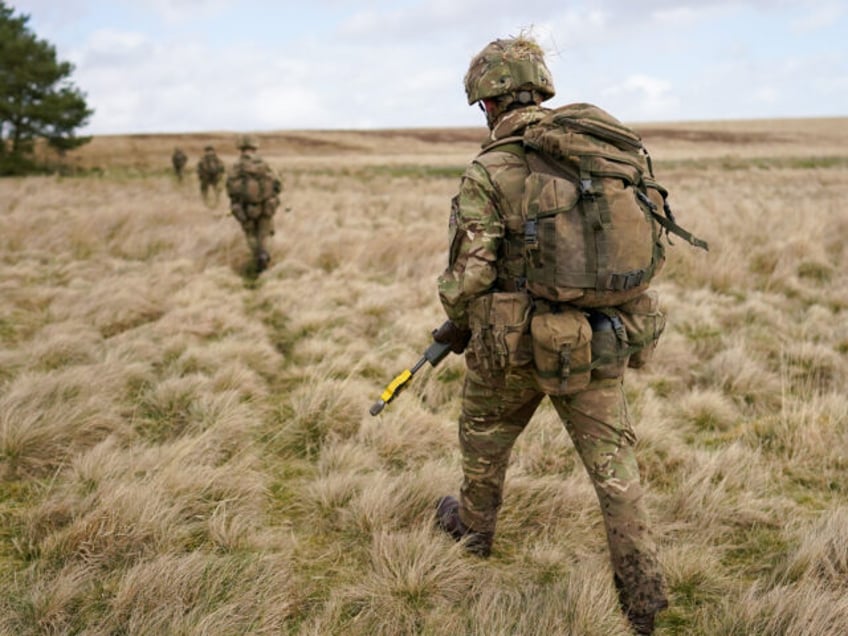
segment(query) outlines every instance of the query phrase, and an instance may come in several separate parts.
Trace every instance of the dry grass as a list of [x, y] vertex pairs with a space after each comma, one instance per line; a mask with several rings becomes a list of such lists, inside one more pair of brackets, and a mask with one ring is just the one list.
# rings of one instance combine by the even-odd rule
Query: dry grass
[[[462, 167], [474, 153], [483, 130], [273, 133], [262, 136], [263, 154], [284, 173], [288, 213], [279, 213], [270, 269], [257, 280], [246, 274], [247, 247], [223, 204], [204, 207], [192, 177], [178, 186], [169, 173], [170, 151], [179, 144], [195, 159], [208, 142], [230, 161], [232, 134], [98, 138], [71, 161], [89, 172], [70, 178], [44, 177], [0, 180], [0, 588], [0, 634], [627, 634], [616, 604], [594, 492], [552, 408], [544, 404], [515, 448], [495, 550], [489, 561], [473, 560], [431, 527], [435, 499], [459, 486], [460, 468], [455, 426], [464, 365], [457, 356], [417, 375], [408, 391], [375, 419], [366, 411], [388, 380], [417, 359], [442, 316], [433, 284], [445, 261], [447, 208]], [[848, 632], [846, 513], [848, 457], [848, 298], [845, 202], [848, 192], [845, 119], [641, 125], [680, 222], [712, 243], [708, 256], [678, 243], [658, 285], [670, 323], [651, 367], [629, 375], [626, 385], [672, 601], [658, 628], [661, 634], [842, 634]]]

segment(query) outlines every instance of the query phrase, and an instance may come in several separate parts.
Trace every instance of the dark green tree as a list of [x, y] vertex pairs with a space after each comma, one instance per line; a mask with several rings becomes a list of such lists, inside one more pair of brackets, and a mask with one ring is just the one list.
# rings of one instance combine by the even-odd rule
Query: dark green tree
[[87, 143], [92, 138], [75, 136], [75, 130], [85, 125], [94, 111], [86, 105], [85, 96], [68, 79], [74, 68], [72, 64], [57, 60], [55, 47], [48, 42], [37, 37], [28, 27], [29, 15], [16, 15], [10, 6], [0, 0], [0, 174], [22, 173], [35, 168], [34, 153], [36, 141], [42, 139], [62, 156], [68, 151]]

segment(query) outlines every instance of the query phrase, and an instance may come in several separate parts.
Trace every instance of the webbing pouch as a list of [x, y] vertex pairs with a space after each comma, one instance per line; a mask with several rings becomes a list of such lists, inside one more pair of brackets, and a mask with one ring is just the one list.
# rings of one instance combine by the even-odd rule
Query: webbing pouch
[[618, 378], [622, 376], [627, 365], [629, 355], [627, 334], [622, 321], [616, 311], [592, 311], [589, 315], [589, 320], [592, 330], [591, 350], [592, 354], [592, 369], [591, 374], [593, 379], [609, 379]]
[[585, 389], [590, 380], [591, 346], [592, 330], [584, 313], [574, 308], [564, 307], [558, 311], [533, 315], [530, 326], [532, 338], [534, 368], [536, 381], [540, 390], [550, 395], [567, 395]]
[[472, 334], [466, 353], [466, 362], [470, 370], [474, 371], [486, 379], [492, 380], [503, 377], [510, 369], [529, 364], [532, 359], [532, 349], [528, 327], [530, 322], [531, 303], [528, 295], [524, 292], [496, 292], [481, 296], [472, 301], [468, 309], [469, 324]]
[[625, 328], [631, 352], [628, 364], [631, 368], [642, 368], [652, 359], [658, 341], [666, 325], [666, 318], [659, 308], [659, 298], [656, 290], [650, 289], [633, 299], [617, 307], [618, 313]]

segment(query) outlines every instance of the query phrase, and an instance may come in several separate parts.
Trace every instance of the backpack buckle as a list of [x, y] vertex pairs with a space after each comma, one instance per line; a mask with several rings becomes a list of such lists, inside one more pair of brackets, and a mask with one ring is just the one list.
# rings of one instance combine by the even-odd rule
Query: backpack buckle
[[531, 249], [538, 249], [538, 226], [536, 220], [527, 220], [524, 225], [524, 243], [526, 248]]

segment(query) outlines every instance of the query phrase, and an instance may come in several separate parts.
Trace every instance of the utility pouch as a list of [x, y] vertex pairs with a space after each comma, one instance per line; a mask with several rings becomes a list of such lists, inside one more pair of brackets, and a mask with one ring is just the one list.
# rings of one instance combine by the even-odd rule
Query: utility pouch
[[535, 377], [540, 390], [550, 395], [564, 395], [578, 392], [587, 386], [590, 379], [591, 345], [592, 331], [585, 314], [577, 309], [567, 307], [555, 312], [535, 314], [531, 321], [531, 329]]
[[466, 353], [466, 361], [469, 368], [486, 378], [502, 377], [511, 368], [527, 365], [532, 359], [532, 346], [528, 329], [530, 318], [531, 304], [529, 296], [523, 292], [496, 292], [479, 297], [470, 303], [468, 312], [469, 324], [472, 334]]
[[623, 322], [616, 311], [592, 311], [589, 315], [589, 322], [592, 329], [591, 351], [592, 355], [592, 369], [591, 374], [593, 379], [612, 379], [621, 377], [628, 363], [628, 339]]
[[255, 204], [257, 203], [244, 203], [243, 205], [245, 212], [247, 218], [251, 220], [255, 220], [259, 218], [263, 215], [264, 207], [265, 207], [263, 203]]
[[239, 222], [239, 223], [243, 224], [249, 219], [244, 208], [241, 203], [233, 203], [231, 206], [231, 213]]
[[617, 307], [626, 331], [631, 353], [628, 364], [632, 368], [640, 368], [646, 365], [651, 360], [658, 341], [666, 325], [665, 315], [659, 310], [659, 302], [658, 293], [654, 290], [648, 290], [635, 298]]

